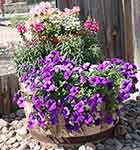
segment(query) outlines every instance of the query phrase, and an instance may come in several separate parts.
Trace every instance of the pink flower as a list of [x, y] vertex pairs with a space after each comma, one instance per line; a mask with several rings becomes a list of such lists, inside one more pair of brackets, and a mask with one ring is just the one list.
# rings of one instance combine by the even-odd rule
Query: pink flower
[[99, 25], [95, 22], [93, 22], [90, 29], [96, 33], [99, 32]]
[[27, 27], [26, 29], [25, 25], [19, 24], [18, 23], [16, 27], [18, 32], [23, 34], [24, 33], [28, 32], [27, 31]]
[[93, 23], [91, 19], [87, 19], [85, 23], [84, 22], [84, 26], [86, 29], [94, 31], [94, 33], [100, 32], [99, 31], [99, 24], [98, 26], [97, 22], [94, 21]]
[[79, 13], [80, 11], [80, 10], [79, 6], [74, 6], [71, 11], [74, 13]]
[[79, 13], [80, 12], [80, 8], [77, 6], [75, 6], [71, 9], [65, 8], [64, 11], [65, 16], [66, 15], [70, 15]]
[[51, 3], [47, 2], [42, 2], [38, 5], [37, 5], [30, 10], [31, 17], [32, 16], [37, 15], [46, 14], [47, 10], [51, 8], [52, 8], [52, 7]]
[[37, 22], [33, 24], [34, 31], [37, 32], [41, 32], [43, 29], [43, 24], [39, 22]]
[[84, 27], [87, 29], [90, 29], [92, 25], [92, 21], [90, 19], [86, 20], [86, 22], [84, 23]]
[[33, 18], [29, 18], [27, 21], [27, 25], [28, 23], [31, 27], [32, 26], [35, 24], [35, 20]]
[[66, 8], [63, 10], [67, 13], [70, 13], [71, 11], [71, 9]]

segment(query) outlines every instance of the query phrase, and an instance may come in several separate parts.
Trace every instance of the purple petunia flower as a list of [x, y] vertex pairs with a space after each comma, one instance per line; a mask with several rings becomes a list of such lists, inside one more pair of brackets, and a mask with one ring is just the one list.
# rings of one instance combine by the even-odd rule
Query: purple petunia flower
[[106, 67], [106, 65], [104, 64], [100, 64], [97, 66], [97, 70], [101, 71], [105, 71]]
[[84, 70], [88, 70], [90, 66], [90, 63], [84, 63], [82, 66], [82, 67]]
[[75, 74], [80, 73], [82, 73], [83, 69], [80, 67], [74, 67], [73, 71]]
[[45, 110], [43, 110], [39, 112], [40, 116], [43, 118], [44, 118], [46, 113]]
[[33, 112], [32, 112], [29, 114], [28, 125], [27, 124], [28, 128], [33, 128], [34, 124], [35, 124], [35, 120], [36, 120], [35, 116]]
[[93, 119], [92, 115], [88, 114], [85, 118], [84, 123], [87, 125], [91, 125], [89, 124], [93, 123]]
[[67, 80], [69, 79], [71, 75], [71, 72], [68, 68], [64, 73], [64, 79]]
[[68, 117], [70, 114], [70, 109], [69, 111], [68, 107], [64, 107], [63, 112], [62, 111], [64, 118], [68, 118]]
[[73, 96], [73, 97], [79, 92], [77, 87], [74, 87], [74, 86], [70, 89], [69, 94], [69, 96]]
[[56, 110], [57, 107], [56, 102], [55, 100], [51, 99], [49, 99], [46, 103], [45, 105], [49, 112]]
[[24, 108], [24, 104], [25, 100], [24, 97], [20, 97], [17, 101], [17, 104], [19, 108]]
[[110, 60], [114, 63], [119, 64], [123, 64], [124, 62], [124, 61], [118, 58], [113, 58]]
[[91, 76], [89, 80], [90, 84], [90, 85], [94, 86], [100, 84], [100, 78], [97, 76], [92, 76], [92, 78]]
[[33, 107], [35, 110], [39, 110], [40, 109], [43, 104], [44, 106], [44, 102], [42, 98], [41, 100], [38, 96], [34, 96], [32, 99]]
[[44, 121], [39, 118], [38, 120], [37, 118], [37, 123], [40, 128], [44, 128], [45, 126], [45, 125]]
[[57, 125], [58, 123], [58, 115], [57, 111], [52, 111], [51, 113], [50, 111], [50, 116], [49, 121], [50, 125]]
[[80, 125], [76, 124], [71, 124], [66, 122], [66, 126], [65, 124], [66, 129], [68, 129], [70, 131], [78, 131], [80, 129]]
[[82, 75], [80, 77], [80, 82], [81, 84], [85, 84], [86, 83], [88, 78], [86, 76]]
[[70, 119], [72, 122], [77, 124], [78, 123], [83, 122], [84, 118], [85, 118], [82, 114], [75, 112], [71, 115]]
[[107, 124], [112, 124], [113, 123], [113, 119], [112, 115], [106, 115], [104, 119]]
[[78, 112], [79, 113], [85, 112], [84, 111], [84, 103], [85, 102], [81, 101], [79, 102], [74, 106], [74, 110]]

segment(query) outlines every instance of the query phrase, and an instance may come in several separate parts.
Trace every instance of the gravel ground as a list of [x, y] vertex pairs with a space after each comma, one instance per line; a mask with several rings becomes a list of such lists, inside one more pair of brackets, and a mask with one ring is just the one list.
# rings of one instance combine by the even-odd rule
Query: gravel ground
[[[124, 111], [121, 116], [120, 123], [116, 129], [115, 131], [115, 135], [113, 138], [109, 138], [99, 143], [87, 143], [76, 148], [75, 149], [80, 150], [140, 150], [140, 96], [137, 96], [136, 100], [131, 100], [125, 103]], [[24, 123], [25, 119], [24, 112], [23, 110], [19, 110], [15, 113], [7, 114], [1, 114], [0, 125], [0, 150], [62, 150], [65, 148], [58, 148], [45, 145], [36, 140], [32, 138], [28, 131], [25, 127]]]

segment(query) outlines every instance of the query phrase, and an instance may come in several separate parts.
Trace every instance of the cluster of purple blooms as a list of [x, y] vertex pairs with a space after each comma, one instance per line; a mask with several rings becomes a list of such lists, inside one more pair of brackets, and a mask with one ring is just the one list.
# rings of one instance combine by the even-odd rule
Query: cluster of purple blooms
[[[34, 92], [31, 99], [32, 103], [33, 112], [31, 112], [29, 116], [28, 127], [31, 128], [37, 123], [43, 129], [47, 123], [50, 125], [58, 125], [60, 120], [59, 119], [59, 115], [62, 115], [65, 122], [65, 128], [70, 131], [76, 131], [80, 129], [82, 125], [92, 126], [95, 125], [99, 125], [102, 120], [109, 124], [113, 123], [113, 117], [111, 113], [108, 113], [108, 110], [103, 109], [102, 105], [105, 105], [110, 97], [108, 90], [113, 89], [114, 85], [116, 90], [118, 91], [114, 91], [117, 93], [112, 100], [118, 105], [126, 99], [130, 97], [130, 93], [135, 90], [131, 90], [135, 87], [136, 79], [136, 67], [133, 65], [116, 58], [109, 60], [104, 61], [102, 64], [94, 65], [87, 63], [80, 66], [76, 66], [72, 61], [60, 55], [59, 51], [55, 50], [43, 59], [40, 59], [38, 63], [39, 67], [31, 66], [20, 78], [20, 82], [24, 83], [30, 90]], [[112, 79], [108, 75], [112, 68], [119, 72], [119, 77], [120, 79], [118, 85], [116, 79]], [[25, 99], [22, 95], [18, 100], [17, 103], [22, 107]]]

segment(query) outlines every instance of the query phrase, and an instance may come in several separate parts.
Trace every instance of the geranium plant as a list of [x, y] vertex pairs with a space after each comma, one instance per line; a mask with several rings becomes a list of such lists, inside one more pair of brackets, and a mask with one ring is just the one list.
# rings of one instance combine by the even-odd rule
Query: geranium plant
[[28, 121], [28, 127], [33, 128], [37, 124], [40, 128], [47, 129], [54, 125], [58, 125], [64, 122], [64, 129], [69, 132], [76, 131], [80, 130], [84, 126], [94, 127], [100, 125], [103, 121], [108, 124], [112, 124], [116, 119], [113, 115], [114, 113], [119, 114], [120, 110], [120, 105], [125, 100], [129, 98], [131, 93], [135, 92], [135, 84], [137, 81], [135, 74], [136, 74], [136, 67], [129, 63], [119, 59], [115, 58], [107, 60], [102, 63], [97, 65], [93, 65], [89, 63], [85, 63], [80, 66], [75, 65], [71, 60], [60, 55], [60, 51], [54, 50], [47, 56], [43, 59], [38, 59], [38, 67], [34, 66], [30, 66], [25, 72], [20, 78], [20, 82], [24, 83], [25, 87], [30, 91], [30, 95], [20, 91], [17, 96], [20, 97], [17, 102], [22, 108], [26, 99], [32, 102], [32, 111], [29, 116]]
[[[43, 57], [48, 54], [51, 50], [55, 49], [60, 50], [60, 53], [66, 57], [69, 58], [77, 64], [86, 63], [84, 62], [96, 63], [101, 60], [103, 56], [101, 51], [98, 45], [97, 38], [97, 34], [99, 30], [99, 25], [89, 17], [85, 23], [80, 18], [80, 8], [75, 6], [71, 9], [67, 9], [67, 8], [63, 11], [61, 11], [57, 8], [53, 8], [49, 2], [43, 2], [36, 6], [31, 9], [29, 19], [23, 24], [17, 24], [17, 29], [21, 36], [24, 42], [23, 44], [19, 46], [15, 52], [15, 56], [14, 59], [16, 63], [19, 70], [20, 70], [19, 74], [22, 73], [22, 65], [27, 63], [29, 64], [34, 63], [39, 56]], [[23, 55], [23, 50], [25, 55]]]

